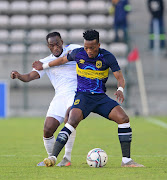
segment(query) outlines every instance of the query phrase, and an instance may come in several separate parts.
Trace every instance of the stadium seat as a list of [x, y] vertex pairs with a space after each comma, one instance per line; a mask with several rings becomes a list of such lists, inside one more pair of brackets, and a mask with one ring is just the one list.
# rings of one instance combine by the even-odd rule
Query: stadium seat
[[97, 29], [98, 33], [99, 31], [100, 42], [104, 43], [108, 41], [107, 30], [103, 29]]
[[100, 48], [102, 48], [106, 50], [108, 50], [108, 45], [105, 43], [100, 43]]
[[110, 16], [106, 16], [107, 20], [108, 27], [112, 28], [114, 23], [114, 17], [109, 15]]
[[44, 29], [32, 29], [28, 34], [28, 39], [31, 41], [44, 41], [45, 43], [46, 36], [48, 33], [48, 31]]
[[42, 0], [38, 0], [36, 1], [31, 1], [29, 5], [29, 8], [30, 12], [35, 13], [39, 13], [48, 12], [48, 5], [47, 1]]
[[91, 0], [93, 1], [89, 1], [88, 4], [88, 9], [89, 13], [107, 13], [108, 12], [108, 8], [106, 2], [101, 0], [102, 1]]
[[0, 53], [8, 53], [8, 49], [9, 49], [7, 44], [0, 44]]
[[49, 32], [59, 32], [64, 42], [65, 44], [66, 42], [67, 37], [68, 39], [68, 34], [67, 30], [63, 29], [53, 29]]
[[26, 1], [17, 1], [19, 0], [11, 2], [10, 7], [10, 11], [16, 13], [24, 13], [28, 11], [29, 7], [29, 3]]
[[103, 27], [104, 28], [108, 27], [107, 19], [105, 15], [99, 14], [93, 14], [94, 15], [90, 15], [88, 18], [88, 23], [90, 27], [95, 28], [99, 28]]
[[28, 23], [29, 19], [28, 21], [28, 16], [24, 15], [13, 15], [10, 19], [10, 24], [12, 27], [13, 28], [18, 27], [22, 27], [23, 28], [27, 27]]
[[110, 42], [114, 40], [115, 36], [115, 31], [111, 29], [111, 30], [108, 31], [107, 35], [108, 39]]
[[9, 25], [9, 17], [6, 15], [0, 15], [0, 28], [7, 28]]
[[8, 40], [9, 36], [9, 34], [8, 30], [0, 30], [0, 41], [4, 41]]
[[71, 43], [76, 42], [83, 42], [83, 35], [84, 29], [71, 29], [68, 34], [68, 41], [69, 39]]
[[121, 68], [125, 68], [128, 64], [128, 62], [126, 58], [124, 57], [120, 58], [122, 57], [118, 57], [117, 60], [119, 64], [119, 65]]
[[87, 17], [85, 15], [81, 14], [76, 14], [78, 15], [73, 15], [69, 16], [68, 23], [69, 27], [74, 28], [84, 28], [88, 26], [87, 23]]
[[113, 43], [109, 45], [109, 51], [115, 55], [116, 56], [126, 56], [127, 54], [128, 48], [127, 44], [120, 42], [118, 43]]
[[60, 1], [51, 1], [48, 6], [48, 8], [49, 12], [53, 12], [56, 13], [54, 12], [61, 13], [67, 12], [68, 7], [67, 9], [67, 2], [62, 0], [63, 1], [58, 0]]
[[32, 15], [29, 19], [29, 25], [32, 27], [36, 27], [34, 28], [41, 27], [45, 27], [46, 28], [47, 27], [48, 19], [46, 15]]
[[12, 30], [10, 34], [10, 40], [19, 41], [23, 41], [26, 37], [26, 31], [21, 29], [14, 29], [16, 30]]
[[49, 25], [48, 23], [49, 27], [58, 28], [66, 28], [67, 26], [67, 21], [68, 23], [67, 18], [67, 16], [65, 15], [51, 15], [49, 18]]
[[1, 13], [6, 12], [10, 11], [9, 10], [9, 2], [7, 1], [0, 1], [0, 11]]
[[75, 1], [70, 1], [68, 5], [68, 6], [70, 13], [81, 13], [79, 14], [83, 13], [87, 13], [87, 2], [83, 1], [79, 1], [73, 0]]
[[9, 52], [12, 53], [22, 53], [26, 52], [26, 48], [24, 44], [18, 43], [20, 44], [12, 44], [10, 47]]
[[47, 46], [48, 45], [46, 45], [42, 43], [34, 43], [36, 44], [31, 44], [28, 48], [28, 52], [31, 53], [44, 53], [49, 52], [49, 50]]

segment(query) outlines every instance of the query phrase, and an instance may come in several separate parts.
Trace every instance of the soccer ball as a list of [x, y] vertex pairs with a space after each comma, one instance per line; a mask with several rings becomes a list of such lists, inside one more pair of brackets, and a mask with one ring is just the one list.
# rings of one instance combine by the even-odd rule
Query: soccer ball
[[96, 168], [105, 166], [107, 162], [108, 158], [108, 157], [105, 151], [100, 148], [96, 148], [91, 150], [90, 150], [87, 155], [87, 164], [91, 167], [92, 167]]

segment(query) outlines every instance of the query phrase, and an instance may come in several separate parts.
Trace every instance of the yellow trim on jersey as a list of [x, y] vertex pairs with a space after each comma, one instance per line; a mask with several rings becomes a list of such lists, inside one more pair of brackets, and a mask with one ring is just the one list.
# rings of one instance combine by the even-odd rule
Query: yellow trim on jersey
[[103, 79], [108, 77], [109, 72], [109, 68], [105, 70], [101, 71], [97, 70], [83, 69], [79, 68], [77, 63], [76, 67], [76, 71], [79, 76], [91, 79]]

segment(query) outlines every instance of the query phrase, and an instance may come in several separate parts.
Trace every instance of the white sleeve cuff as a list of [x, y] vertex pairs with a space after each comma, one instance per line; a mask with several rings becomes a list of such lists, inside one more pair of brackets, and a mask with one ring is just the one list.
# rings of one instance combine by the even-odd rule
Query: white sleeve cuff
[[42, 65], [43, 69], [46, 69], [50, 67], [49, 64], [50, 63], [43, 63]]

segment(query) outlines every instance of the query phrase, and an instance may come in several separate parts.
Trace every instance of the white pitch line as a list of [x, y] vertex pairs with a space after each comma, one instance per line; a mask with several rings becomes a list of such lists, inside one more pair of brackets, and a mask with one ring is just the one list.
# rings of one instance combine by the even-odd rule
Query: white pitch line
[[145, 119], [145, 120], [151, 123], [159, 126], [167, 129], [167, 123], [164, 122], [158, 119], [153, 118], [149, 117], [148, 117], [146, 118]]

